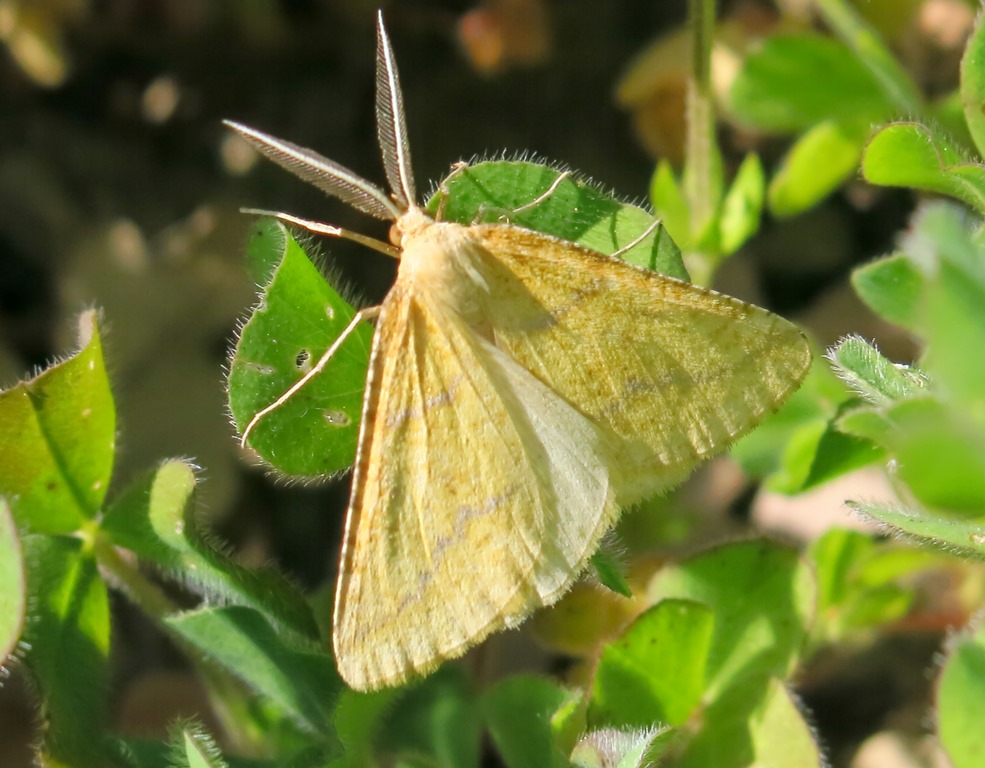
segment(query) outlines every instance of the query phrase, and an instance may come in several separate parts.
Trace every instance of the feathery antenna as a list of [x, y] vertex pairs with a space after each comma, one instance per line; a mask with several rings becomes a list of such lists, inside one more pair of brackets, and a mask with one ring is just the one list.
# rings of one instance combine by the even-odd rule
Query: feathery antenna
[[405, 209], [416, 205], [416, 195], [402, 95], [396, 63], [391, 45], [383, 23], [382, 11], [378, 11], [378, 34], [377, 61], [377, 97], [376, 102], [378, 137], [383, 157], [385, 171], [396, 201]]
[[263, 155], [303, 180], [365, 213], [384, 220], [397, 220], [405, 208], [394, 203], [385, 192], [347, 168], [313, 151], [229, 120], [223, 120], [224, 124], [234, 130]]

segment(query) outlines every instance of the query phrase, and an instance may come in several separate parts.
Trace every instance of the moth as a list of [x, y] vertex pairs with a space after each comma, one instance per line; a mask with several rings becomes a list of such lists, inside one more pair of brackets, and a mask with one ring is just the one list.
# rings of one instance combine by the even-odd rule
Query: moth
[[[376, 109], [379, 141], [391, 194], [320, 154], [236, 123], [226, 123], [261, 153], [294, 174], [369, 215], [394, 222], [391, 245], [373, 246], [400, 259], [396, 281], [380, 306], [361, 310], [315, 365], [283, 395], [253, 418], [242, 436], [318, 374], [359, 322], [376, 319], [334, 605], [333, 647], [341, 677], [355, 690], [372, 690], [402, 683], [462, 654], [494, 632], [516, 626], [538, 608], [555, 603], [577, 579], [623, 507], [674, 487], [699, 463], [722, 450], [775, 409], [798, 387], [812, 359], [806, 339], [793, 324], [760, 308], [547, 235], [505, 223], [465, 225], [431, 218], [417, 202], [400, 85], [392, 48], [380, 16], [378, 25]], [[316, 232], [376, 242], [330, 226], [279, 213], [279, 217]]]

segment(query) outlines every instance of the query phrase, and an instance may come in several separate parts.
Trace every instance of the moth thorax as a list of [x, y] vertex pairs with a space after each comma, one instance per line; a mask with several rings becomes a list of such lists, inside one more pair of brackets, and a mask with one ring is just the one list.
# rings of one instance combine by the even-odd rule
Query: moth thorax
[[[467, 320], [478, 312], [482, 304], [481, 295], [487, 288], [479, 266], [483, 261], [483, 248], [469, 232], [468, 228], [458, 224], [427, 220], [427, 226], [408, 230], [401, 226], [402, 248], [399, 273], [402, 278], [412, 281], [420, 291], [447, 304]], [[403, 224], [405, 216], [398, 223]]]
[[392, 244], [400, 248], [405, 247], [408, 238], [412, 238], [435, 223], [433, 219], [419, 207], [411, 206], [390, 226], [389, 239]]

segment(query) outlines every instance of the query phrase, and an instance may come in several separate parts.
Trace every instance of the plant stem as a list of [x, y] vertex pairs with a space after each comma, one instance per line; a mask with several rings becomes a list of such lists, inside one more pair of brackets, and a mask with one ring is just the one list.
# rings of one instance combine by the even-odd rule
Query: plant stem
[[182, 610], [158, 586], [151, 581], [114, 546], [97, 534], [89, 539], [101, 569], [109, 576], [108, 581], [122, 591], [166, 633], [175, 645], [181, 649], [198, 672], [206, 686], [214, 712], [221, 723], [227, 739], [239, 749], [250, 754], [261, 753], [268, 748], [260, 734], [251, 732], [246, 718], [241, 715], [248, 695], [243, 684], [227, 671], [203, 658], [202, 652], [168, 627], [165, 618]]
[[97, 535], [93, 542], [94, 553], [100, 566], [110, 576], [109, 581], [115, 586], [128, 595], [137, 606], [156, 621], [160, 623], [165, 616], [180, 610], [179, 606], [167, 597], [161, 589], [147, 578], [138, 568], [121, 555], [115, 547]]
[[[717, 200], [714, 192], [713, 165], [716, 151], [714, 133], [714, 111], [711, 89], [711, 52], [714, 32], [715, 14], [714, 0], [689, 0], [689, 22], [692, 38], [692, 73], [688, 82], [687, 101], [684, 192], [690, 212], [689, 228], [693, 244], [699, 240], [716, 214]], [[705, 285], [710, 283], [716, 260], [713, 255], [689, 249], [687, 256], [687, 266], [695, 283]]]

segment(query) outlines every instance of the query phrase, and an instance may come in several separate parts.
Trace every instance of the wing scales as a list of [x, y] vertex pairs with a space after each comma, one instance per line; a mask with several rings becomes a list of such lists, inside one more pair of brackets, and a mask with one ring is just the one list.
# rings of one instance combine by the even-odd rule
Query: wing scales
[[796, 326], [764, 310], [721, 295], [528, 230], [500, 225], [480, 225], [469, 228], [488, 254], [482, 268], [488, 289], [488, 315], [497, 345], [559, 395], [610, 432], [615, 448], [609, 464], [623, 505], [663, 491], [680, 481], [697, 463], [730, 444], [776, 407], [798, 386], [810, 363], [810, 349]]
[[362, 689], [401, 682], [411, 672], [422, 673], [461, 653], [495, 630], [514, 625], [539, 606], [553, 602], [572, 584], [618, 511], [609, 483], [601, 435], [592, 423], [445, 308], [398, 281], [385, 302], [376, 333], [368, 408], [365, 416], [336, 603], [335, 644], [340, 671], [351, 686]]

